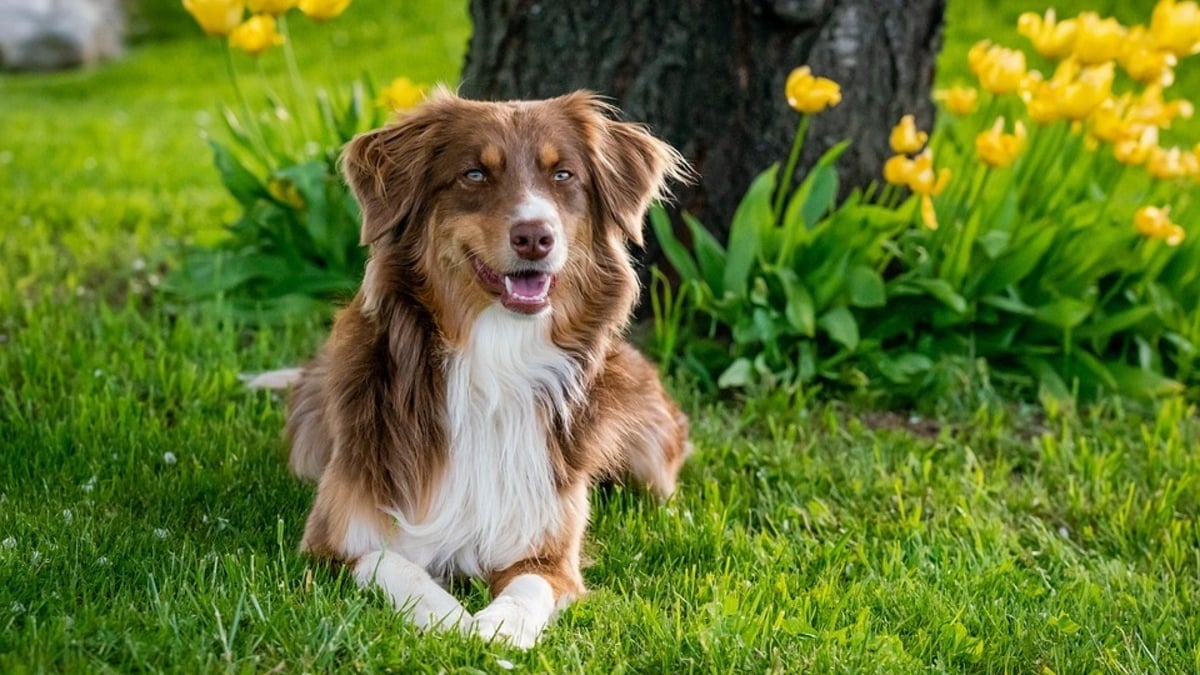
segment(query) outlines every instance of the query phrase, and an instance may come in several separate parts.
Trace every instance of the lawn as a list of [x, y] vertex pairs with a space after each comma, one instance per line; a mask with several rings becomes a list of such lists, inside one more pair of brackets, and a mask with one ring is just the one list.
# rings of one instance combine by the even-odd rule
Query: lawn
[[[201, 316], [178, 317], [153, 292], [181, 242], [209, 235], [235, 208], [219, 184], [201, 133], [216, 129], [215, 105], [231, 98], [217, 46], [200, 38], [185, 17], [145, 0], [141, 35], [126, 59], [93, 72], [0, 78], [0, 507], [0, 671], [338, 671], [841, 672], [1192, 672], [1200, 670], [1200, 428], [1194, 406], [1171, 400], [1150, 410], [1113, 400], [1080, 410], [1001, 403], [981, 387], [936, 420], [872, 411], [828, 401], [769, 398], [716, 406], [676, 387], [694, 421], [695, 455], [677, 498], [664, 508], [641, 494], [611, 488], [596, 493], [585, 578], [593, 592], [561, 617], [528, 654], [459, 637], [426, 638], [406, 626], [380, 597], [361, 592], [337, 570], [305, 560], [296, 548], [313, 489], [285, 472], [281, 398], [243, 389], [237, 373], [300, 362], [324, 337], [319, 321], [250, 330]], [[397, 75], [454, 82], [470, 28], [464, 6], [356, 0], [348, 14], [323, 32], [294, 23], [305, 69], [321, 82], [365, 71], [381, 82]], [[992, 21], [1009, 21], [1011, 9], [952, 1], [946, 58], [959, 53]], [[485, 588], [461, 587], [472, 610], [486, 603]]]

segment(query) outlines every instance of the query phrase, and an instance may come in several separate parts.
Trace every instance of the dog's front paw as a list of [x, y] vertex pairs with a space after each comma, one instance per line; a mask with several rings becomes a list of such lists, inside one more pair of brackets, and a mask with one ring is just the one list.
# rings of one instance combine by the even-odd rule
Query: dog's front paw
[[535, 618], [519, 603], [508, 597], [500, 597], [487, 607], [475, 614], [471, 626], [475, 633], [487, 641], [502, 641], [520, 649], [529, 649], [535, 645], [546, 623]]

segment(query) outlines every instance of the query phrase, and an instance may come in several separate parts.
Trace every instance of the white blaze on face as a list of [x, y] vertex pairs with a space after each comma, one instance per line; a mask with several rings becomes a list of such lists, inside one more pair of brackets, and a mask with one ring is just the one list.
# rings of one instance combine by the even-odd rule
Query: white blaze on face
[[563, 223], [558, 211], [553, 202], [533, 191], [527, 191], [518, 203], [510, 216], [510, 227], [520, 222], [533, 221], [540, 221], [546, 223], [552, 231], [555, 242], [553, 249], [543, 262], [556, 272], [565, 264], [567, 256], [567, 246]]

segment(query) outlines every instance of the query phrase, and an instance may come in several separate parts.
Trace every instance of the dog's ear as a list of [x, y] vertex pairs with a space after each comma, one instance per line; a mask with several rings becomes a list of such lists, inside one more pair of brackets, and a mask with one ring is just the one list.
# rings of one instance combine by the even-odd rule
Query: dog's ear
[[687, 183], [694, 177], [692, 171], [681, 155], [669, 144], [655, 137], [644, 126], [612, 119], [618, 110], [588, 92], [578, 92], [564, 97], [566, 104], [582, 117], [581, 122], [588, 145], [596, 198], [602, 218], [619, 226], [627, 238], [640, 247], [644, 244], [643, 231], [645, 213], [652, 201], [669, 196], [668, 178]]
[[342, 158], [342, 168], [348, 184], [358, 201], [362, 214], [360, 244], [372, 244], [390, 232], [403, 229], [407, 220], [418, 212], [429, 165], [435, 148], [439, 109], [445, 105], [448, 93], [439, 91], [433, 99], [388, 125], [356, 136], [345, 147]]

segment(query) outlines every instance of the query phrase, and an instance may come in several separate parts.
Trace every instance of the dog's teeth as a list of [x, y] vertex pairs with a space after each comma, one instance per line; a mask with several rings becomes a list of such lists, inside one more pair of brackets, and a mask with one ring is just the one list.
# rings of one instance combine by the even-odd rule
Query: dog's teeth
[[514, 294], [513, 287], [513, 281], [508, 275], [504, 276], [504, 281], [506, 292], [510, 294]]

